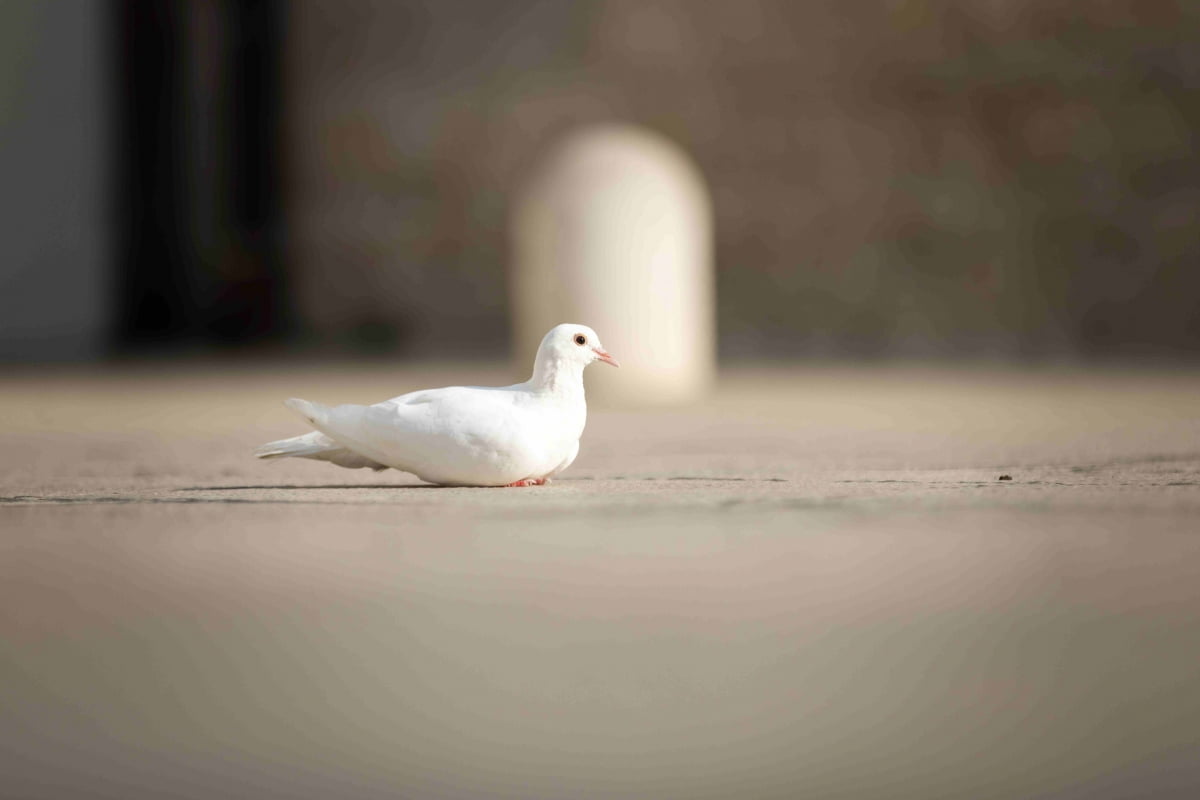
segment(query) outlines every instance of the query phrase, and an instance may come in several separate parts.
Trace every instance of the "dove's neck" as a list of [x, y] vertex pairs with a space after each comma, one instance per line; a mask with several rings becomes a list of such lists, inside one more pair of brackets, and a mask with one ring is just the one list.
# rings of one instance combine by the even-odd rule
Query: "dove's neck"
[[566, 398], [582, 397], [584, 393], [583, 374], [584, 364], [550, 356], [536, 358], [533, 376], [529, 382], [530, 386], [538, 391]]

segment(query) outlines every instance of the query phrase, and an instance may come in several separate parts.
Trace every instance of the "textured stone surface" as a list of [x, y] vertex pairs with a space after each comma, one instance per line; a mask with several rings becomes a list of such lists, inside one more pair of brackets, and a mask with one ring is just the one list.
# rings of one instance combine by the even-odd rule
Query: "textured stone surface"
[[254, 444], [301, 430], [278, 400], [294, 394], [328, 402], [378, 399], [417, 387], [508, 378], [487, 367], [366, 368], [30, 374], [0, 380], [0, 770], [13, 797], [67, 797], [686, 797], [866, 797], [1194, 797], [1200, 785], [1193, 747], [1200, 724], [1200, 461], [1199, 376], [1167, 373], [827, 367], [728, 370], [711, 400], [679, 411], [594, 411], [577, 465], [550, 487], [523, 489], [431, 489], [395, 472], [346, 471], [308, 462], [265, 464], [248, 458]]

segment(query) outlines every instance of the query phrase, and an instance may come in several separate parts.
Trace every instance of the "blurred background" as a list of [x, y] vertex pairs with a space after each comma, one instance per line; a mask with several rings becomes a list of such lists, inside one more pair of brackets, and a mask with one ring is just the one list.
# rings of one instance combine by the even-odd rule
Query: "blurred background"
[[[730, 798], [952, 798], [1066, 800], [1200, 797], [1200, 403], [1200, 3], [1179, 1], [485, 0], [0, 0], [0, 532], [0, 729], [0, 799], [98, 798]], [[502, 382], [562, 308], [596, 328], [623, 367], [588, 371], [601, 392], [625, 379], [641, 399], [662, 362], [616, 338], [701, 341], [673, 362], [689, 406], [590, 413], [579, 461], [550, 488], [424, 490], [411, 475], [252, 459], [254, 446], [305, 430], [279, 400], [370, 401], [421, 387]]]
[[339, 2], [335, 0], [119, 0], [5, 0], [0, 15], [0, 356], [10, 362], [105, 359], [116, 356], [242, 353], [420, 356], [502, 356], [510, 346], [509, 225], [516, 197], [543, 155], [565, 135], [592, 123], [633, 122], [680, 145], [703, 173], [713, 203], [718, 346], [721, 357], [938, 357], [1008, 359], [1195, 359], [1200, 352], [1200, 163], [1194, 153], [1200, 122], [1200, 5], [1168, 0], [1066, 1], [700, 2], [660, 0]]

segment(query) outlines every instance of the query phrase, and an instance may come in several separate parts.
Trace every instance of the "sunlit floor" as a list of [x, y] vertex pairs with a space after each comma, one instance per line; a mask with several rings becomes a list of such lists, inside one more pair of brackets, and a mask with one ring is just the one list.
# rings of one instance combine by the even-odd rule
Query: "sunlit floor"
[[305, 430], [279, 401], [294, 395], [329, 403], [376, 401], [411, 389], [455, 383], [503, 383], [514, 377], [488, 366], [370, 366], [336, 368], [59, 371], [0, 377], [0, 797], [595, 798], [1180, 798], [1200, 795], [1200, 371], [831, 366], [727, 370], [713, 398], [684, 410], [593, 410], [578, 462], [552, 486], [522, 489], [437, 489], [395, 472], [348, 471], [312, 462], [255, 462], [254, 445]]

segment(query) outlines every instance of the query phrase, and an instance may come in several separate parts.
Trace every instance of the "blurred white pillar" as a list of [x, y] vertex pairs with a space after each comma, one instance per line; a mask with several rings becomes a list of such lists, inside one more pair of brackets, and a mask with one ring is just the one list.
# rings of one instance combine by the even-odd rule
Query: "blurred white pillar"
[[622, 363], [618, 371], [599, 366], [589, 371], [589, 397], [624, 405], [676, 403], [699, 398], [711, 384], [715, 370], [714, 279], [711, 253], [711, 207], [701, 175], [678, 146], [655, 134], [625, 125], [590, 128], [571, 136], [542, 163], [521, 199], [513, 224], [512, 307], [518, 366], [528, 372], [539, 340], [555, 323], [578, 322], [594, 328], [609, 351]]

